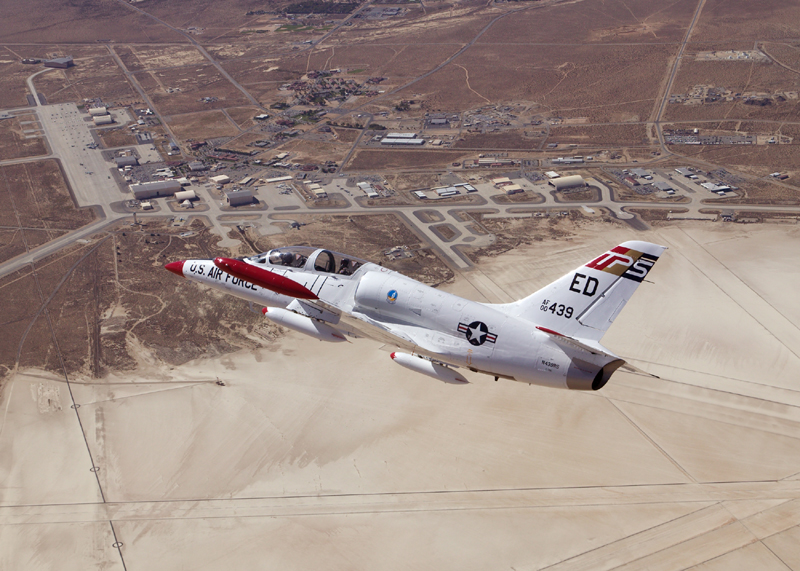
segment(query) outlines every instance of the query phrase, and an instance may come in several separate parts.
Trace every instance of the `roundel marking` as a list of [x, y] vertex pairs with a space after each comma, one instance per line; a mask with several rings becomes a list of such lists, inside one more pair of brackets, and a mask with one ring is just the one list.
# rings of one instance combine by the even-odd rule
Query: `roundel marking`
[[390, 304], [395, 304], [397, 300], [398, 294], [399, 293], [395, 290], [390, 290], [387, 294], [387, 302]]
[[457, 331], [464, 334], [469, 343], [475, 346], [483, 345], [485, 342], [496, 343], [498, 336], [497, 334], [491, 332], [486, 324], [480, 321], [474, 321], [468, 324], [462, 322], [458, 324]]
[[470, 344], [477, 346], [482, 345], [486, 340], [489, 331], [487, 326], [485, 323], [478, 321], [474, 321], [468, 325], [465, 335]]

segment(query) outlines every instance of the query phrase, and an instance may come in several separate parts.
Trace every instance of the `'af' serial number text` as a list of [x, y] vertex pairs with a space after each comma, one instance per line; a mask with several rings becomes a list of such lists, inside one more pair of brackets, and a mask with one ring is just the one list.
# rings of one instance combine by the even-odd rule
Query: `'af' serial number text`
[[553, 303], [551, 304], [550, 300], [545, 299], [540, 306], [540, 310], [545, 312], [549, 312], [553, 314], [558, 316], [562, 316], [568, 319], [572, 317], [574, 311], [572, 307], [566, 306], [562, 304]]

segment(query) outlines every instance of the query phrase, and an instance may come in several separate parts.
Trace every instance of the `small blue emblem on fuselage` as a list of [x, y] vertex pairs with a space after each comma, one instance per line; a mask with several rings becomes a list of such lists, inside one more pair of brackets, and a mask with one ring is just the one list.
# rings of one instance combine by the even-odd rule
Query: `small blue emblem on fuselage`
[[398, 294], [399, 293], [395, 290], [390, 290], [387, 294], [387, 302], [390, 304], [395, 304], [397, 300]]

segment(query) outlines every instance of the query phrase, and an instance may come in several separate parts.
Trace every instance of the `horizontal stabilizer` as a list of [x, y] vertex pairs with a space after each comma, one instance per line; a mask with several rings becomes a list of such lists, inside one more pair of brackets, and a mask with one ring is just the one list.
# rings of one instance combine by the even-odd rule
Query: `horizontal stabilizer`
[[602, 355], [616, 359], [620, 359], [620, 357], [614, 354], [606, 348], [598, 343], [587, 340], [580, 340], [573, 338], [543, 327], [537, 326], [536, 329], [547, 334], [557, 343], [574, 347], [596, 355]]

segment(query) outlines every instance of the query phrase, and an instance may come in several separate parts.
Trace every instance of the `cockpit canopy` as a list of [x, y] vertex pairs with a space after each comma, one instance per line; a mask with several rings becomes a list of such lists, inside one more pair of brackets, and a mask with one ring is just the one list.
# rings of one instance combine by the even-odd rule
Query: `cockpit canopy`
[[305, 246], [288, 246], [290, 247], [277, 248], [261, 254], [246, 259], [252, 263], [286, 267], [326, 273], [334, 273], [347, 276], [351, 275], [360, 267], [368, 262], [364, 260], [336, 252]]

